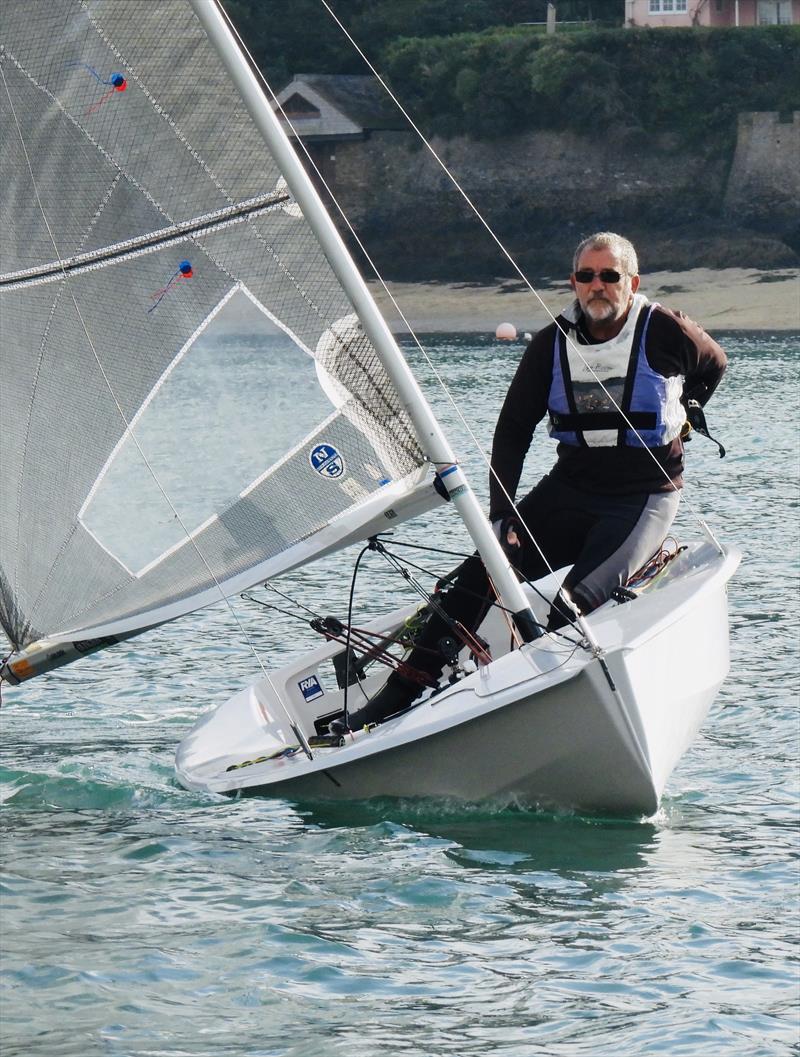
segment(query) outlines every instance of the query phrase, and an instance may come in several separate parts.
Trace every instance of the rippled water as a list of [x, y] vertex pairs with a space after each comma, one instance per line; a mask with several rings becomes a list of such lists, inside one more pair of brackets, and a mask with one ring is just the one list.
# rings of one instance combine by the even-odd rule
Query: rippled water
[[[0, 1038], [2, 1057], [37, 1055], [253, 1055], [501, 1055], [505, 1057], [640, 1054], [743, 1057], [790, 1054], [798, 1051], [797, 676], [798, 441], [796, 428], [798, 336], [737, 335], [726, 338], [732, 370], [709, 412], [710, 425], [730, 450], [724, 462], [703, 439], [690, 444], [690, 503], [727, 539], [744, 547], [745, 560], [731, 587], [733, 668], [703, 733], [671, 779], [658, 817], [625, 822], [543, 814], [499, 804], [477, 807], [427, 802], [384, 802], [331, 806], [263, 800], [232, 801], [184, 792], [172, 780], [173, 747], [196, 716], [256, 674], [256, 663], [225, 609], [207, 611], [12, 691], [5, 688], [1, 719], [3, 812]], [[488, 446], [496, 413], [520, 350], [462, 336], [429, 343], [480, 442]], [[275, 661], [312, 643], [312, 634], [299, 621], [240, 602], [237, 609], [255, 649]], [[285, 582], [327, 611], [343, 613], [353, 560], [351, 553]], [[447, 511], [401, 532], [404, 539], [435, 538], [455, 550], [468, 544]], [[396, 588], [385, 572], [369, 567], [356, 588], [359, 608], [375, 613]], [[529, 482], [553, 459], [548, 440], [537, 433], [529, 463]], [[684, 511], [680, 534], [692, 535], [692, 518]], [[486, 475], [472, 456], [478, 485]]]

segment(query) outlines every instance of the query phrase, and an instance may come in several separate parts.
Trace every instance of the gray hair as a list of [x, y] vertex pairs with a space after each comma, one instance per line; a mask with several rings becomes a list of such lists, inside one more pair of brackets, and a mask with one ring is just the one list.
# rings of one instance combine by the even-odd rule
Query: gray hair
[[575, 250], [573, 261], [573, 272], [577, 269], [579, 260], [584, 251], [588, 249], [607, 249], [617, 256], [624, 271], [629, 276], [638, 275], [638, 260], [636, 251], [632, 243], [627, 239], [614, 232], [598, 232], [582, 240]]

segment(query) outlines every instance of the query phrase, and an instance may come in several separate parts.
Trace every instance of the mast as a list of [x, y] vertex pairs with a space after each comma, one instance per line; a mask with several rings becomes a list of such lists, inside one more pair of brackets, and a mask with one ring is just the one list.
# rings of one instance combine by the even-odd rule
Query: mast
[[530, 641], [541, 634], [522, 589], [472, 490], [446, 438], [332, 221], [244, 55], [238, 45], [216, 0], [189, 0], [195, 14], [241, 96], [250, 115], [280, 167], [288, 187], [315, 234], [333, 270], [356, 311], [413, 424], [423, 451], [436, 468], [484, 563], [505, 607], [509, 610], [524, 641]]

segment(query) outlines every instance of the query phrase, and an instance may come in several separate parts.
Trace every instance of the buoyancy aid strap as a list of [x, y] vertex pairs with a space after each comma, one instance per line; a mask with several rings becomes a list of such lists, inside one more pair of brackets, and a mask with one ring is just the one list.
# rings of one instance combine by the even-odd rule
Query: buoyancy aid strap
[[621, 412], [592, 412], [565, 414], [550, 412], [550, 423], [553, 429], [559, 432], [570, 431], [612, 430], [616, 429], [626, 430], [632, 427], [636, 429], [654, 429], [657, 424], [657, 416], [655, 412], [632, 412], [628, 411], [624, 417]]

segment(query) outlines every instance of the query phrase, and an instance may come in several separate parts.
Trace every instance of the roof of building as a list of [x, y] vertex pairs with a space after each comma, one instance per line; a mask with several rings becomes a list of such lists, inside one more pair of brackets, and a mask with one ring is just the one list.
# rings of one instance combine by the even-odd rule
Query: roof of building
[[366, 75], [297, 74], [278, 94], [277, 99], [282, 105], [296, 95], [312, 105], [319, 112], [300, 116], [299, 122], [293, 121], [299, 133], [306, 135], [358, 135], [368, 131], [404, 129], [406, 125], [404, 118], [375, 77]]

